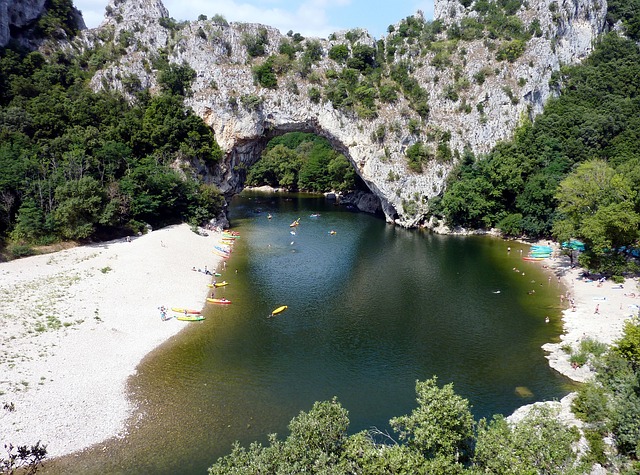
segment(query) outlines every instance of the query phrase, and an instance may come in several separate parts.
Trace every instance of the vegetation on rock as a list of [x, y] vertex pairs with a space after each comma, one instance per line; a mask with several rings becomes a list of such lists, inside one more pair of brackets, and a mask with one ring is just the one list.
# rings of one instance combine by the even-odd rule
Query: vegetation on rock
[[6, 48], [0, 55], [0, 235], [17, 243], [35, 244], [64, 239], [85, 239], [122, 233], [138, 232], [147, 224], [155, 226], [176, 221], [203, 222], [219, 213], [223, 199], [212, 186], [201, 183], [190, 167], [190, 163], [205, 167], [214, 165], [222, 154], [209, 127], [183, 105], [183, 95], [189, 93], [193, 72], [189, 67], [165, 64], [158, 77], [162, 93], [154, 96], [136, 87], [134, 104], [129, 104], [121, 94], [106, 92], [93, 93], [87, 86], [92, 63], [83, 61], [99, 51], [74, 59], [58, 51], [48, 58], [37, 52], [23, 53]]
[[587, 251], [581, 257], [581, 263], [592, 270], [615, 274], [634, 268], [630, 253], [640, 239], [640, 157], [638, 145], [640, 108], [637, 78], [640, 74], [640, 51], [636, 43], [612, 33], [601, 38], [592, 55], [581, 65], [562, 68], [553, 80], [562, 91], [560, 96], [549, 101], [544, 112], [533, 121], [522, 124], [511, 141], [499, 143], [487, 156], [477, 157], [467, 154], [449, 178], [449, 184], [441, 201], [436, 200], [431, 204], [435, 213], [444, 215], [451, 224], [477, 228], [497, 227], [510, 235], [548, 236], [553, 233], [561, 242], [575, 237], [587, 243]]

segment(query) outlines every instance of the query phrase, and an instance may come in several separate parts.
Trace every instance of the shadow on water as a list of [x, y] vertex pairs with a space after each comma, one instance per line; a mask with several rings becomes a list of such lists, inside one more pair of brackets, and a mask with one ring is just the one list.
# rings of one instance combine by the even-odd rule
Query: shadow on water
[[[215, 292], [234, 301], [232, 305], [207, 308], [205, 322], [194, 323], [141, 362], [138, 375], [130, 379], [130, 393], [139, 406], [125, 438], [108, 441], [77, 456], [62, 458], [49, 468], [49, 473], [203, 473], [216, 458], [229, 452], [235, 439], [246, 445], [255, 440], [265, 442], [268, 433], [286, 435], [288, 422], [302, 410], [309, 410], [314, 401], [336, 397], [349, 412], [352, 432], [373, 427], [387, 428], [389, 418], [408, 413], [415, 407], [415, 381], [437, 375], [441, 384], [453, 382], [458, 393], [470, 400], [476, 418], [510, 412], [524, 403], [561, 397], [568, 391], [568, 382], [549, 368], [540, 346], [557, 338], [560, 330], [557, 281], [549, 279], [538, 265], [520, 260], [520, 244], [482, 237], [445, 237], [391, 226], [371, 216], [348, 212], [314, 196], [246, 195], [236, 198], [230, 211], [234, 226], [241, 234], [223, 277], [231, 284]], [[290, 307], [282, 315], [268, 319], [270, 312], [281, 304]], [[300, 216], [300, 226], [291, 229], [289, 224]], [[545, 315], [553, 319], [551, 324], [544, 324]]]

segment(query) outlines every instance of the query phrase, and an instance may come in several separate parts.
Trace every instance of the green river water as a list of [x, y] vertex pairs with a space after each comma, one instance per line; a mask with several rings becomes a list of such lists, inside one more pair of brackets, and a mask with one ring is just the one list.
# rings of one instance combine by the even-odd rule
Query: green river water
[[[343, 209], [319, 197], [305, 195], [271, 196], [245, 193], [233, 201], [230, 214], [234, 230], [241, 234], [223, 277], [231, 284], [216, 293], [232, 300], [233, 305], [207, 308], [205, 322], [185, 324], [188, 328], [146, 358], [130, 383], [131, 396], [140, 405], [125, 438], [108, 441], [80, 454], [56, 460], [44, 473], [203, 474], [216, 458], [229, 452], [235, 439], [246, 445], [255, 440], [265, 443], [268, 432], [286, 436], [288, 422], [302, 410], [309, 411], [314, 401], [336, 397], [349, 412], [352, 432], [372, 427], [387, 428], [389, 418], [409, 413], [415, 406], [415, 381], [438, 375], [440, 385], [453, 382], [456, 392], [471, 401], [476, 419], [498, 413], [508, 414], [521, 405], [565, 396], [571, 384], [549, 368], [540, 345], [557, 339], [561, 329], [558, 284], [536, 263], [522, 262], [520, 250], [528, 251], [526, 245], [492, 238], [440, 236], [388, 225], [380, 218]], [[275, 318], [267, 318], [272, 309], [287, 304], [288, 310]], [[288, 224], [300, 216], [300, 224], [294, 237]]]

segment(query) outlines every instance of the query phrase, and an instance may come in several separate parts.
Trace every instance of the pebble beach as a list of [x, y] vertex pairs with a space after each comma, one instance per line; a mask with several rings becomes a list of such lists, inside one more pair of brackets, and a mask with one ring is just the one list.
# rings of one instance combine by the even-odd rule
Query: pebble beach
[[159, 307], [181, 307], [199, 310], [203, 308], [212, 277], [204, 272], [204, 268], [214, 271], [223, 259], [212, 252], [221, 235], [210, 231], [198, 234], [184, 224], [165, 228], [137, 237], [77, 247], [49, 254], [39, 255], [0, 264], [0, 438], [5, 444], [30, 445], [40, 441], [47, 446], [48, 458], [75, 452], [112, 437], [126, 435], [126, 422], [134, 409], [126, 394], [127, 381], [145, 355], [191, 324], [171, 318], [163, 322]]

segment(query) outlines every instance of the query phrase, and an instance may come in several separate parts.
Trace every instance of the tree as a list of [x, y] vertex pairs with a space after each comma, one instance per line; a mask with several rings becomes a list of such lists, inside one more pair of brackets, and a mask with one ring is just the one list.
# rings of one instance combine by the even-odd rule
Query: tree
[[400, 439], [407, 441], [408, 446], [417, 450], [429, 458], [442, 457], [455, 462], [463, 462], [467, 461], [471, 453], [475, 423], [467, 401], [454, 393], [452, 384], [445, 385], [441, 388], [437, 388], [437, 378], [434, 377], [424, 382], [416, 381], [416, 388], [418, 407], [411, 414], [395, 418], [390, 421], [392, 428], [399, 433]]
[[495, 416], [490, 423], [483, 419], [479, 422], [474, 464], [483, 473], [489, 473], [497, 475], [561, 474], [577, 474], [583, 472], [575, 468], [576, 454], [571, 446], [580, 438], [576, 428], [569, 428], [557, 420], [557, 412], [545, 406], [534, 406], [524, 419], [516, 424], [509, 424], [503, 416]]
[[12, 239], [19, 241], [34, 242], [45, 233], [44, 216], [42, 210], [33, 199], [29, 198], [24, 200], [18, 211], [16, 219], [15, 227], [11, 234]]
[[636, 319], [625, 322], [623, 337], [618, 340], [613, 348], [614, 351], [628, 361], [636, 372], [640, 371], [640, 321]]
[[189, 95], [191, 91], [191, 85], [196, 76], [196, 73], [188, 64], [184, 63], [180, 65], [171, 64], [166, 68], [160, 71], [158, 75], [158, 81], [163, 91], [173, 94], [183, 96]]
[[269, 435], [269, 446], [265, 447], [257, 443], [252, 443], [248, 451], [235, 444], [231, 454], [221, 458], [209, 468], [209, 475], [234, 473], [239, 474], [274, 473], [343, 473], [334, 469], [338, 463], [343, 446], [347, 439], [346, 432], [349, 424], [348, 413], [335, 398], [330, 401], [316, 402], [308, 413], [303, 411], [289, 423], [290, 435], [283, 441], [279, 441], [275, 434]]
[[628, 179], [601, 160], [591, 160], [580, 165], [560, 183], [556, 197], [558, 201], [558, 210], [562, 216], [554, 225], [554, 234], [559, 238], [575, 237], [584, 240], [588, 250], [580, 262], [595, 270], [616, 273], [624, 266], [623, 251], [633, 246], [640, 236], [640, 216], [635, 207], [635, 200], [637, 193]]
[[329, 58], [339, 63], [344, 63], [349, 56], [349, 49], [347, 45], [343, 44], [338, 44], [331, 47], [328, 53]]
[[89, 237], [95, 232], [95, 228], [100, 220], [106, 200], [106, 196], [103, 189], [98, 181], [91, 177], [84, 177], [76, 181], [69, 181], [57, 188], [55, 194], [58, 205], [55, 210], [54, 215], [57, 225], [63, 237], [70, 239], [85, 239]]
[[29, 475], [35, 474], [38, 469], [41, 465], [47, 454], [46, 445], [42, 445], [39, 440], [35, 445], [30, 446], [15, 446], [10, 443], [4, 446], [7, 453], [7, 458], [0, 457], [0, 472], [8, 474], [19, 473]]

